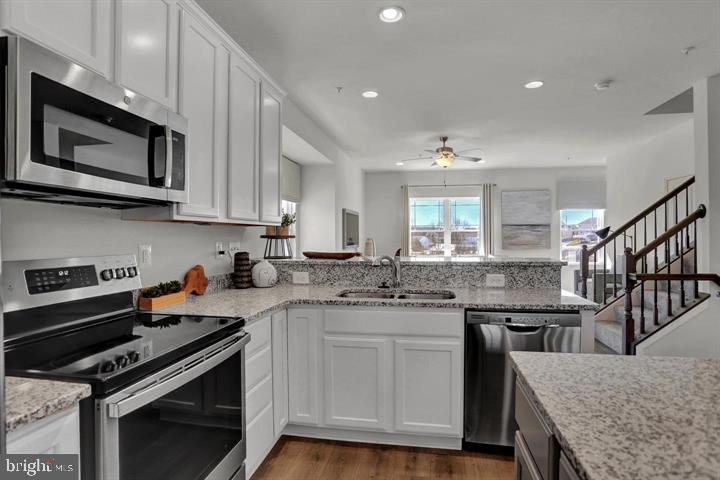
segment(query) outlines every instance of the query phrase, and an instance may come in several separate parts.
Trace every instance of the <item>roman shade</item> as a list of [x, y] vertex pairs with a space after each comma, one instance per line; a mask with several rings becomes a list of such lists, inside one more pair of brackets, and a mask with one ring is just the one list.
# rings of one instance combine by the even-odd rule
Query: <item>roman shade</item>
[[597, 178], [569, 179], [558, 180], [556, 186], [557, 210], [575, 209], [606, 209], [606, 182], [604, 178]]
[[294, 202], [300, 202], [301, 198], [301, 166], [297, 163], [285, 157], [282, 157], [281, 174], [281, 196], [282, 200]]

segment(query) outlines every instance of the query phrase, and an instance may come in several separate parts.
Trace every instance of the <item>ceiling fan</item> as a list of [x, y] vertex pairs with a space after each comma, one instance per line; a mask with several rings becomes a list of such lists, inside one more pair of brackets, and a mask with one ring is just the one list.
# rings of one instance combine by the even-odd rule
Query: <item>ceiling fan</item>
[[486, 161], [481, 158], [462, 154], [465, 152], [480, 150], [476, 148], [455, 152], [452, 147], [447, 146], [448, 136], [441, 136], [439, 138], [443, 145], [433, 150], [424, 150], [433, 155], [429, 156], [405, 160], [397, 163], [403, 163], [413, 161], [424, 161], [429, 159], [433, 160], [430, 166], [438, 166], [443, 168], [447, 168], [453, 165], [456, 160], [466, 161], [474, 163], [483, 163]]

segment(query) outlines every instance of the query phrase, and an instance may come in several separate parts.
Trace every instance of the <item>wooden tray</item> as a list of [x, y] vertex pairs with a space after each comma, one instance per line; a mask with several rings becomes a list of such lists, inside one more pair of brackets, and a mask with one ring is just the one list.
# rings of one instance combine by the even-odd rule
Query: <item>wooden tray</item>
[[140, 297], [139, 302], [139, 308], [142, 310], [157, 310], [185, 302], [186, 298], [186, 292], [181, 291], [176, 293], [175, 293], [153, 298]]
[[361, 256], [361, 254], [356, 252], [320, 252], [306, 251], [302, 253], [306, 258], [313, 259], [327, 259], [346, 260], [357, 256]]

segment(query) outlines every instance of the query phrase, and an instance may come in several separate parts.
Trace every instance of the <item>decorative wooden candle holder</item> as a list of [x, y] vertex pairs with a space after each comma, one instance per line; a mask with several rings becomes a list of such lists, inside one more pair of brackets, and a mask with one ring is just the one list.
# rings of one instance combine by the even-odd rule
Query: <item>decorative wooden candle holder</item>
[[158, 297], [150, 298], [140, 297], [139, 302], [139, 308], [142, 310], [156, 310], [166, 308], [173, 305], [184, 303], [186, 299], [186, 294], [183, 290], [179, 292], [165, 295]]

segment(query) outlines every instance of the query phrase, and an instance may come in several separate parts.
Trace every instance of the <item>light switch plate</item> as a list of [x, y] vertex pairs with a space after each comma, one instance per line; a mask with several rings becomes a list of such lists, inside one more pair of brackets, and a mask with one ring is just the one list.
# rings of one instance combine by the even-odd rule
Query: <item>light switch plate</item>
[[501, 288], [505, 287], [505, 274], [486, 274], [485, 279], [485, 286], [492, 288]]
[[295, 284], [309, 284], [309, 273], [307, 272], [293, 272], [292, 278], [292, 282]]
[[138, 246], [138, 265], [142, 267], [147, 267], [152, 266], [152, 248], [150, 244], [142, 244]]

